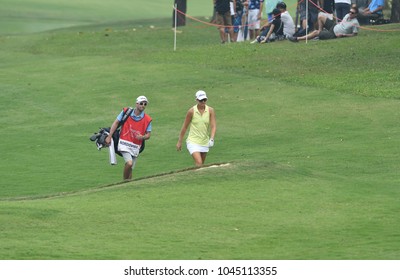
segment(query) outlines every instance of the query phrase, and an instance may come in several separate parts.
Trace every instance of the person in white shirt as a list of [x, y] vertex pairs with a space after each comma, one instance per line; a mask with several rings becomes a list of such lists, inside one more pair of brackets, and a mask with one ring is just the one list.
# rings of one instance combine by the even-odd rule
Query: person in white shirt
[[250, 39], [252, 40], [256, 38], [259, 35], [260, 31], [260, 27], [262, 15], [264, 0], [247, 0], [248, 6], [248, 27], [250, 35]]
[[284, 25], [283, 30], [284, 35], [285, 35], [288, 37], [293, 36], [293, 35], [295, 32], [295, 25], [293, 19], [287, 10], [287, 5], [283, 2], [279, 2], [276, 6], [276, 8], [280, 10], [281, 14], [281, 21], [282, 21]]
[[360, 26], [358, 20], [357, 21], [358, 9], [355, 7], [351, 7], [350, 13], [346, 15], [340, 23], [336, 24], [335, 25], [334, 21], [323, 15], [318, 16], [319, 29], [312, 32], [305, 36], [297, 37], [289, 37], [289, 41], [296, 42], [303, 40], [308, 40], [317, 37], [322, 40], [332, 39], [344, 37], [352, 37], [357, 35]]

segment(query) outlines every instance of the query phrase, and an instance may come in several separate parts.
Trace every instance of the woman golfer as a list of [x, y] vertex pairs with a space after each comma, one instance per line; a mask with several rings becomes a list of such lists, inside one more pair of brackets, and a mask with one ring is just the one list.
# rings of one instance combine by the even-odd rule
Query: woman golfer
[[206, 104], [207, 100], [206, 92], [200, 90], [195, 93], [197, 104], [189, 109], [182, 127], [176, 147], [179, 152], [182, 147], [182, 142], [189, 124], [190, 128], [186, 142], [188, 151], [192, 156], [197, 167], [202, 166], [205, 161], [207, 153], [210, 147], [213, 147], [216, 130], [216, 118], [214, 109]]

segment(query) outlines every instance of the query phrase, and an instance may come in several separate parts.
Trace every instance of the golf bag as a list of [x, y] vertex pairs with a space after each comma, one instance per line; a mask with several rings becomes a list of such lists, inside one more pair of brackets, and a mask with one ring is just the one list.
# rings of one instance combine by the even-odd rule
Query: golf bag
[[[133, 109], [129, 107], [129, 108], [126, 109], [117, 129], [112, 136], [114, 147], [115, 153], [119, 155], [119, 156], [123, 156], [122, 155], [120, 151], [118, 151], [118, 144], [120, 136], [120, 132], [123, 125], [127, 119], [131, 114], [133, 110]], [[91, 141], [94, 141], [99, 151], [102, 148], [107, 146], [105, 142], [106, 137], [108, 136], [110, 131], [110, 127], [106, 127], [108, 128], [100, 128], [98, 132], [94, 133], [90, 138]], [[144, 139], [140, 148], [139, 153], [142, 153], [145, 147], [145, 142]]]

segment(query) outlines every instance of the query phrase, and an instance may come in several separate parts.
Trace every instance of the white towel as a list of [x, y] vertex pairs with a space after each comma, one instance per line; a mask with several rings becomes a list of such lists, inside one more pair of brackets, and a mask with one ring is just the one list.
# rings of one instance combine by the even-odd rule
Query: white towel
[[117, 163], [116, 153], [115, 152], [113, 139], [111, 139], [111, 142], [109, 146], [109, 160], [111, 165], [116, 165]]

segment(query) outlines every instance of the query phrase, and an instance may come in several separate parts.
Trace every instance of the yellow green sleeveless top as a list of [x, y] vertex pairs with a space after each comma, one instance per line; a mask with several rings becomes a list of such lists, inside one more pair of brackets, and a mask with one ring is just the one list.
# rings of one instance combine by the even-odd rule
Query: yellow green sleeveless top
[[194, 106], [193, 107], [194, 111], [192, 119], [190, 124], [190, 128], [187, 140], [188, 141], [192, 143], [204, 146], [207, 146], [209, 141], [209, 135], [210, 115], [209, 108], [206, 104], [205, 109], [203, 115], [201, 115], [197, 107], [197, 105], [196, 105]]

